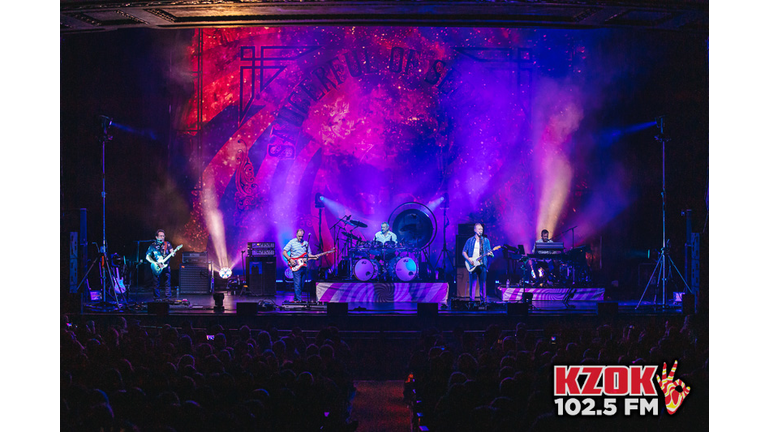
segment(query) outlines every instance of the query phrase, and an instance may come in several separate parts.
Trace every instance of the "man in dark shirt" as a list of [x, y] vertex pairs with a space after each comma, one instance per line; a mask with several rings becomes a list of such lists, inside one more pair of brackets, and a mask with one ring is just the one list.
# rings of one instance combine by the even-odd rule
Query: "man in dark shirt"
[[171, 279], [170, 267], [167, 261], [163, 263], [162, 260], [170, 255], [173, 249], [170, 242], [165, 241], [165, 234], [164, 230], [160, 229], [156, 231], [156, 241], [150, 245], [147, 251], [145, 259], [151, 264], [154, 278], [154, 297], [169, 299], [171, 295], [170, 279]]
[[462, 253], [465, 259], [473, 269], [469, 274], [470, 294], [470, 298], [473, 302], [475, 298], [475, 292], [478, 291], [481, 300], [484, 304], [487, 300], [486, 285], [486, 281], [488, 270], [488, 257], [494, 255], [488, 238], [483, 236], [484, 226], [477, 222], [474, 227], [475, 235], [469, 238], [465, 244]]

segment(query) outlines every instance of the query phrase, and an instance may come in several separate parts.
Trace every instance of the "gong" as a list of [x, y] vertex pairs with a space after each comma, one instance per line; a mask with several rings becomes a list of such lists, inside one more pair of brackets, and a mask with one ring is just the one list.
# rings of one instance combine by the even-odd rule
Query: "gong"
[[434, 239], [436, 232], [436, 219], [433, 213], [428, 207], [423, 204], [414, 202], [410, 202], [401, 205], [396, 208], [389, 217], [391, 230], [398, 236], [398, 241], [402, 243], [408, 248], [415, 250], [420, 250], [429, 246]]

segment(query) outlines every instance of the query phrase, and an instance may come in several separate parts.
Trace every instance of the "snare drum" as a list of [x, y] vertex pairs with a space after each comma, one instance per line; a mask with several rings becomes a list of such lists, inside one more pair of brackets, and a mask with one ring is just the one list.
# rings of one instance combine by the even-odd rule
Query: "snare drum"
[[366, 258], [364, 258], [355, 262], [353, 270], [353, 275], [357, 280], [365, 282], [374, 279], [378, 276], [379, 270], [379, 264], [375, 261], [370, 260]]
[[409, 257], [397, 257], [390, 260], [387, 267], [390, 277], [394, 280], [399, 280], [405, 282], [409, 282], [416, 278], [418, 271], [418, 267], [415, 261]]

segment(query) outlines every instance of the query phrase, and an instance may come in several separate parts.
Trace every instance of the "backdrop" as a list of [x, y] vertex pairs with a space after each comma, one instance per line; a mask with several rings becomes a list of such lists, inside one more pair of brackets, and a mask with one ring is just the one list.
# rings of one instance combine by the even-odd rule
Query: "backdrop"
[[[466, 28], [282, 27], [173, 31], [122, 31], [107, 35], [73, 35], [62, 41], [62, 209], [89, 207], [90, 240], [100, 242], [100, 155], [98, 115], [114, 118], [107, 151], [107, 229], [111, 250], [133, 256], [139, 239], [150, 239], [159, 226], [167, 230], [172, 241], [188, 250], [209, 250], [218, 266], [237, 266], [248, 241], [273, 241], [282, 247], [301, 227], [311, 234], [314, 249], [332, 247], [330, 227], [346, 216], [369, 225], [353, 233], [368, 239], [406, 203], [418, 203], [432, 221], [429, 256], [434, 263], [443, 245], [443, 225], [447, 226], [445, 242], [452, 258], [458, 223], [483, 222], [492, 244], [531, 245], [542, 228], [562, 237], [567, 246], [591, 244], [600, 267], [623, 267], [608, 278], [630, 278], [627, 271], [661, 243], [661, 147], [655, 140], [657, 116], [665, 115], [665, 132], [674, 137], [667, 150], [668, 222], [680, 248], [685, 238], [680, 210], [692, 208], [701, 227], [707, 212], [707, 45], [703, 37], [630, 30], [579, 30]], [[318, 194], [324, 196], [322, 218], [314, 202]]]

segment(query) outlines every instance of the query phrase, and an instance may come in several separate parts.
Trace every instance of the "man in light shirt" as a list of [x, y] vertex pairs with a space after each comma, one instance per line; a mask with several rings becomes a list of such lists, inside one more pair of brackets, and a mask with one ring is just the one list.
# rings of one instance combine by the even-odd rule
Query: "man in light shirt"
[[[296, 264], [295, 258], [305, 254], [307, 259], [313, 259], [316, 257], [311, 254], [310, 246], [308, 242], [303, 240], [304, 233], [304, 229], [297, 229], [296, 238], [289, 241], [283, 249], [283, 255], [290, 265], [293, 266]], [[294, 293], [294, 302], [300, 302], [304, 281], [308, 272], [308, 266], [304, 265], [300, 269], [293, 271]]]
[[389, 230], [389, 226], [387, 222], [381, 223], [381, 231], [377, 232], [374, 237], [374, 240], [379, 242], [383, 244], [390, 241], [397, 242], [397, 235], [393, 232]]

